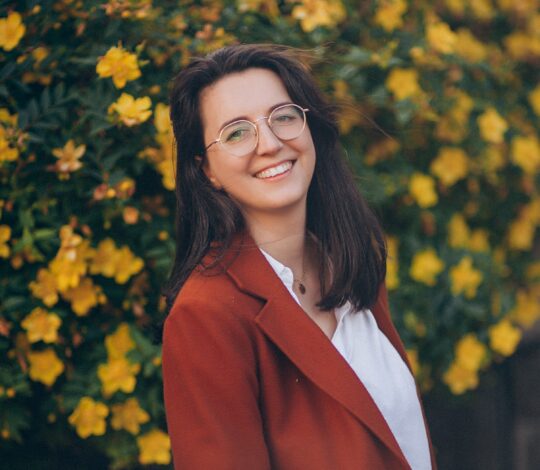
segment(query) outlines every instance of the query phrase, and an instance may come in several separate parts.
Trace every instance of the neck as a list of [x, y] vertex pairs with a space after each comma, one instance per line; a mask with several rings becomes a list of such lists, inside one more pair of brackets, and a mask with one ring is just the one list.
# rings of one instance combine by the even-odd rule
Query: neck
[[263, 217], [258, 214], [256, 218], [249, 217], [249, 214], [244, 214], [249, 231], [255, 242], [260, 248], [269, 254], [278, 261], [292, 269], [296, 277], [301, 277], [305, 266], [306, 247], [306, 219], [305, 210], [300, 218], [297, 213], [288, 217], [281, 214], [268, 214]]

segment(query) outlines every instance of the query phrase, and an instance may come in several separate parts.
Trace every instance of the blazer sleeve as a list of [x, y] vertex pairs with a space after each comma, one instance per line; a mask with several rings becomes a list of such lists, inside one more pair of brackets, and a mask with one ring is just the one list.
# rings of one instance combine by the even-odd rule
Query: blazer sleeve
[[269, 457], [263, 434], [263, 426], [258, 404], [258, 380], [251, 326], [246, 318], [241, 318], [225, 306], [212, 306], [200, 298], [176, 303], [165, 323], [163, 341], [163, 374], [166, 415], [175, 468], [182, 470], [265, 470], [270, 468]]

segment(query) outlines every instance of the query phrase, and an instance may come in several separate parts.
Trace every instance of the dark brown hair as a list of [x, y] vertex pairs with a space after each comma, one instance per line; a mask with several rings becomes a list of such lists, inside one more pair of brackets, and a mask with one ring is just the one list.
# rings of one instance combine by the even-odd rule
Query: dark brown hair
[[[169, 307], [192, 271], [198, 266], [212, 243], [220, 246], [223, 253], [230, 245], [233, 236], [246, 227], [238, 206], [223, 192], [215, 190], [202, 171], [198, 157], [205, 154], [199, 99], [202, 90], [227, 75], [251, 68], [263, 68], [274, 72], [279, 76], [293, 102], [309, 110], [307, 121], [316, 148], [316, 164], [307, 199], [307, 228], [319, 240], [322, 253], [320, 265], [320, 277], [322, 298], [318, 306], [323, 309], [331, 309], [350, 301], [357, 310], [374, 305], [379, 287], [385, 276], [386, 252], [382, 231], [377, 220], [358, 191], [351, 171], [345, 161], [338, 139], [338, 130], [334, 107], [328, 102], [315, 82], [302, 52], [285, 46], [258, 44], [226, 46], [202, 58], [196, 58], [175, 77], [170, 97], [171, 117], [176, 143], [176, 190], [177, 210], [176, 223], [177, 241], [175, 262], [165, 292]], [[332, 269], [331, 281], [327, 283], [328, 276], [330, 265]]]

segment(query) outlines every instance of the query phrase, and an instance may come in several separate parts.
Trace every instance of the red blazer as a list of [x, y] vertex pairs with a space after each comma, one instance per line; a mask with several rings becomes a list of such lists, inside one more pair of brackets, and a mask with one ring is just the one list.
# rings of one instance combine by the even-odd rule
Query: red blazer
[[[194, 272], [183, 287], [165, 323], [163, 346], [163, 371], [165, 406], [175, 468], [179, 470], [367, 470], [386, 469], [397, 470], [410, 468], [386, 422], [367, 391], [354, 372], [322, 331], [296, 303], [251, 239], [227, 264], [226, 268], [212, 275]], [[380, 328], [408, 365], [404, 348], [390, 319], [384, 285], [372, 311]], [[435, 461], [431, 450], [433, 469]]]

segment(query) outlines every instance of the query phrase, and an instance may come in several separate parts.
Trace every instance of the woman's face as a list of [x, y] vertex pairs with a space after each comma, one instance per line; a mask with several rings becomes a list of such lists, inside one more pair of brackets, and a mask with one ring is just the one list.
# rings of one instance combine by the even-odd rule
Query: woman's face
[[229, 153], [218, 143], [212, 145], [207, 151], [203, 167], [208, 178], [217, 189], [223, 189], [239, 206], [246, 218], [254, 218], [264, 213], [280, 211], [298, 210], [305, 211], [307, 192], [313, 175], [315, 164], [315, 149], [311, 134], [307, 124], [301, 134], [293, 140], [281, 141], [271, 130], [266, 119], [259, 118], [269, 116], [273, 109], [280, 105], [293, 103], [280, 78], [274, 72], [260, 68], [252, 68], [244, 71], [227, 75], [201, 92], [200, 103], [205, 145], [207, 146], [218, 138], [221, 130], [226, 124], [239, 119], [257, 121], [258, 143], [254, 150], [243, 156], [237, 156]]

